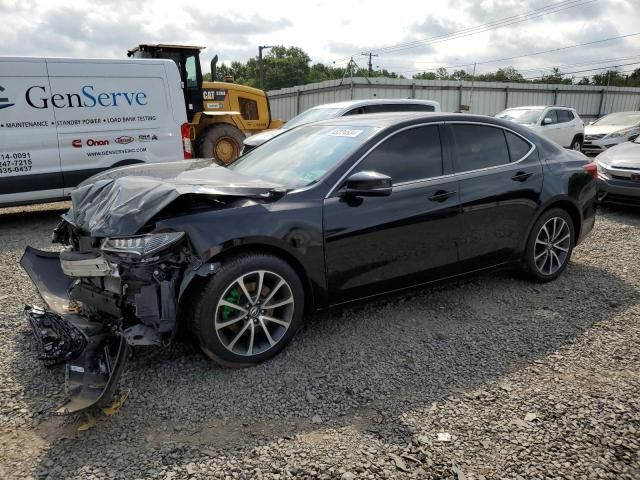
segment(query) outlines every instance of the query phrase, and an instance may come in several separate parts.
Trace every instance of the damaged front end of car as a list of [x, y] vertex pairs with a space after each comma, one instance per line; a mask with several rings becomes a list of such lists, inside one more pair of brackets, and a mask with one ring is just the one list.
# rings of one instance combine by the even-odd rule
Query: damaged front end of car
[[40, 349], [40, 357], [49, 364], [66, 362], [67, 401], [56, 410], [60, 414], [76, 413], [94, 406], [104, 406], [109, 403], [133, 346], [166, 346], [177, 333], [180, 299], [195, 276], [205, 277], [215, 273], [216, 263], [204, 263], [207, 254], [193, 246], [186, 231], [161, 225], [166, 219], [203, 211], [213, 211], [275, 201], [284, 193], [279, 187], [243, 177], [206, 161], [125, 167], [101, 174], [72, 192], [72, 206], [54, 230], [52, 241], [65, 246], [61, 253], [42, 251], [28, 246], [20, 262], [32, 280], [46, 305], [44, 309], [27, 305], [24, 310]]
[[177, 299], [186, 272], [196, 273], [202, 264], [188, 249], [182, 232], [155, 233], [130, 237], [97, 239], [87, 236], [77, 235], [71, 225], [64, 220], [53, 235], [69, 238], [72, 247], [58, 254], [27, 248], [21, 260], [21, 264], [33, 281], [46, 304], [46, 309], [30, 306], [25, 306], [25, 313], [34, 333], [43, 360], [49, 364], [66, 362], [66, 377], [68, 400], [56, 410], [57, 414], [69, 414], [84, 410], [94, 405], [105, 406], [111, 399], [130, 352], [132, 346], [164, 345], [169, 343], [176, 333]]

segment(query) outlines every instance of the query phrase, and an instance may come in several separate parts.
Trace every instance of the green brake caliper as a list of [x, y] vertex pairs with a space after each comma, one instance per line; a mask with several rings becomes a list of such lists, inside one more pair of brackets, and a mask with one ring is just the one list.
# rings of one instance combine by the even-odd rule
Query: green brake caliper
[[[225, 300], [230, 303], [238, 305], [241, 297], [240, 289], [236, 288], [231, 290]], [[223, 320], [227, 320], [231, 317], [235, 310], [233, 307], [224, 306], [221, 311], [221, 313]]]

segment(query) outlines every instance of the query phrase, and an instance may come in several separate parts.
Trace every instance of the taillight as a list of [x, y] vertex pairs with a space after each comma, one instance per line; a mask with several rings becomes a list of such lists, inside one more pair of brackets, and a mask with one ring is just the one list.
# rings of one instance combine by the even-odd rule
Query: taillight
[[592, 178], [596, 179], [598, 175], [598, 171], [597, 166], [595, 162], [592, 162], [587, 164], [583, 167], [585, 172], [589, 174]]
[[183, 148], [184, 159], [191, 159], [193, 156], [192, 151], [192, 147], [190, 137], [190, 127], [188, 123], [183, 123], [181, 126], [181, 133]]

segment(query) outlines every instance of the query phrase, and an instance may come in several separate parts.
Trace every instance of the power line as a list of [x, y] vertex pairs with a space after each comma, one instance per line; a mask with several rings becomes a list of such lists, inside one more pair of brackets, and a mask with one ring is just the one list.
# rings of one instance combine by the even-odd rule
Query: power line
[[595, 61], [588, 62], [584, 62], [569, 64], [563, 64], [555, 65], [552, 67], [541, 67], [524, 69], [518, 68], [519, 73], [545, 70], [552, 70], [553, 67], [563, 68], [570, 67], [574, 67], [595, 65], [599, 65], [603, 63], [615, 62], [633, 59], [640, 57], [640, 55], [633, 55], [626, 57], [612, 58]]
[[[381, 47], [373, 50], [379, 53], [389, 53], [418, 47], [465, 37], [530, 20], [561, 11], [595, 2], [596, 0], [564, 0], [560, 2], [519, 14], [507, 17], [483, 24], [442, 35], [409, 42], [405, 42], [385, 47]], [[350, 57], [342, 57], [332, 63], [338, 63], [344, 61]]]
[[[446, 66], [443, 68], [458, 68], [468, 66], [475, 64], [480, 65], [491, 63], [494, 63], [529, 57], [561, 51], [569, 49], [601, 43], [640, 35], [640, 31], [635, 33], [626, 34], [593, 41], [550, 49], [548, 50], [533, 52], [520, 55], [490, 60], [475, 62], [464, 64]], [[422, 62], [424, 63], [437, 63], [435, 62]], [[420, 62], [413, 62], [418, 64], [422, 63]]]
[[[454, 65], [448, 65], [437, 67], [439, 68], [452, 69], [475, 65], [481, 65], [506, 61], [523, 58], [531, 57], [554, 52], [601, 43], [619, 39], [631, 37], [640, 35], [640, 31], [635, 33], [627, 34], [594, 41], [577, 44], [541, 51], [528, 53], [520, 55], [471, 63]], [[435, 69], [416, 69], [412, 70], [406, 70], [395, 73], [412, 73], [433, 70]], [[386, 67], [390, 69], [394, 67]]]
[[[571, 74], [588, 72], [598, 70], [605, 70], [603, 69], [609, 70], [613, 68], [616, 68], [624, 66], [636, 65], [640, 65], [640, 62], [632, 62], [629, 63], [614, 65], [603, 66], [589, 69], [572, 71], [570, 72], [560, 72], [561, 76], [571, 75]], [[529, 77], [524, 77], [523, 80], [531, 80], [543, 78], [546, 74], [541, 76]]]
[[[507, 65], [514, 68], [520, 73], [536, 71], [547, 70], [551, 70], [554, 68], [560, 68], [581, 66], [596, 65], [612, 62], [634, 59], [640, 57], [640, 55], [633, 55], [631, 56], [615, 58], [610, 58], [594, 61], [569, 64], [555, 64], [548, 66], [544, 66], [528, 68], [521, 68], [516, 65]], [[418, 70], [412, 70], [398, 71], [393, 73], [402, 74], [418, 72], [423, 72], [434, 71], [438, 69], [422, 69]], [[451, 69], [451, 67], [438, 67], [440, 68]], [[594, 67], [594, 69], [598, 69], [600, 67]], [[501, 69], [505, 67], [497, 67]]]

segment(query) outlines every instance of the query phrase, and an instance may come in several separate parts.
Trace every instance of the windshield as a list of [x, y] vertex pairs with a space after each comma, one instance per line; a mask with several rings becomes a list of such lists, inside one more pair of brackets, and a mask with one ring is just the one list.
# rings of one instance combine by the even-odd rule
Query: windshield
[[289, 129], [304, 124], [326, 119], [338, 117], [342, 109], [338, 108], [313, 108], [308, 110], [307, 110], [289, 120], [282, 128], [285, 129]]
[[509, 120], [520, 124], [527, 125], [536, 124], [541, 116], [542, 110], [540, 109], [509, 109], [503, 111], [496, 115], [497, 119], [498, 118]]
[[593, 122], [593, 125], [597, 124], [600, 125], [606, 125], [623, 126], [636, 124], [640, 124], [640, 112], [620, 112], [607, 115]]
[[367, 140], [376, 130], [371, 127], [355, 127], [317, 126], [309, 125], [285, 132], [239, 158], [227, 167], [241, 174], [284, 185], [290, 188], [300, 188], [314, 183]]

